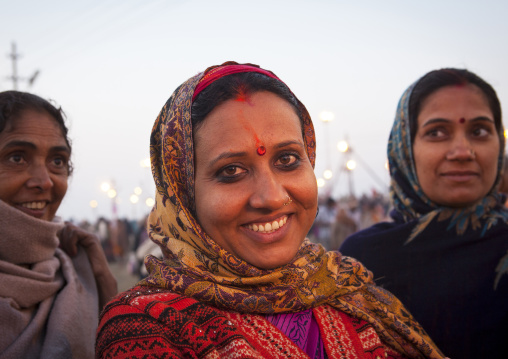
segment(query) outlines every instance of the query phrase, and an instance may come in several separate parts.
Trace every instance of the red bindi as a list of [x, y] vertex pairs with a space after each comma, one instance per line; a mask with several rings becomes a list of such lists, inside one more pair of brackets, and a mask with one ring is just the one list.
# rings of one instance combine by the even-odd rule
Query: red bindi
[[257, 149], [257, 153], [259, 156], [263, 156], [266, 152], [266, 150], [264, 146], [259, 146]]
[[464, 119], [463, 117], [459, 119], [459, 123], [463, 124], [464, 122], [465, 124], [465, 117]]

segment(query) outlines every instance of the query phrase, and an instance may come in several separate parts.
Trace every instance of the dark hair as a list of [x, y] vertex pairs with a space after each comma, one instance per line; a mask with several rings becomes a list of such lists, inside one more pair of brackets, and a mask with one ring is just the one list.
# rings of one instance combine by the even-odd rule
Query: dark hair
[[224, 76], [211, 84], [202, 91], [195, 99], [192, 105], [191, 112], [191, 119], [193, 131], [197, 130], [207, 115], [216, 107], [220, 104], [230, 99], [251, 94], [262, 91], [268, 91], [275, 94], [292, 105], [299, 117], [303, 134], [303, 117], [295, 96], [283, 82], [260, 73], [252, 72], [247, 72]]
[[[29, 110], [35, 111], [40, 113], [45, 112], [49, 114], [57, 123], [61, 130], [66, 143], [70, 151], [72, 150], [71, 144], [68, 135], [68, 128], [66, 127], [64, 118], [65, 114], [61, 108], [57, 108], [48, 101], [36, 95], [30, 93], [17, 91], [7, 91], [3, 92], [0, 92], [0, 132], [2, 132], [9, 121], [15, 121], [24, 111]], [[68, 174], [72, 174], [72, 166], [69, 160], [68, 167]]]
[[443, 87], [456, 85], [459, 86], [470, 84], [474, 85], [480, 89], [487, 99], [489, 106], [494, 118], [495, 126], [503, 146], [504, 142], [504, 138], [502, 120], [501, 106], [499, 100], [495, 91], [490, 84], [475, 74], [465, 69], [446, 68], [432, 71], [423, 76], [416, 84], [411, 93], [408, 110], [409, 114], [409, 123], [412, 143], [413, 142], [418, 128], [418, 124], [417, 119], [420, 112], [423, 101], [434, 92]]

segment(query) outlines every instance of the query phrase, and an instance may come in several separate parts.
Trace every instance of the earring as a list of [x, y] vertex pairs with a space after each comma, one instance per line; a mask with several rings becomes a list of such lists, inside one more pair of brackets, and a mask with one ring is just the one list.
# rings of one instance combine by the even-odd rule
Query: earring
[[289, 195], [287, 195], [288, 201], [282, 205], [286, 206], [288, 205], [293, 202], [292, 201], [292, 200]]

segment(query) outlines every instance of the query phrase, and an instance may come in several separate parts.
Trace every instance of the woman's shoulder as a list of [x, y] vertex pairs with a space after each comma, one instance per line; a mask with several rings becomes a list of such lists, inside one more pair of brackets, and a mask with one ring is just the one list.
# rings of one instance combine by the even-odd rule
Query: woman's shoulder
[[96, 353], [96, 358], [117, 358], [120, 354], [126, 357], [139, 357], [149, 354], [157, 355], [163, 352], [168, 354], [167, 358], [178, 358], [191, 352], [199, 356], [205, 353], [216, 350], [217, 346], [226, 346], [238, 336], [230, 322], [225, 312], [206, 304], [165, 289], [142, 286], [137, 286], [127, 291], [120, 293], [106, 306], [101, 314], [99, 325], [97, 330]]
[[99, 328], [99, 332], [102, 326], [106, 325], [110, 322], [115, 322], [129, 320], [146, 323], [151, 323], [159, 325], [176, 321], [194, 322], [199, 324], [214, 313], [221, 316], [221, 311], [206, 304], [189, 297], [184, 296], [165, 289], [145, 286], [136, 286], [128, 290], [119, 294], [108, 303], [101, 314]]
[[[380, 222], [357, 232], [347, 237], [339, 250], [340, 252], [344, 253], [357, 248], [365, 248], [365, 245], [371, 245], [377, 241], [382, 240], [386, 246], [387, 241], [397, 239], [403, 237], [405, 232], [409, 235], [411, 227], [407, 225], [395, 222]], [[393, 236], [394, 232], [398, 232], [396, 236]]]

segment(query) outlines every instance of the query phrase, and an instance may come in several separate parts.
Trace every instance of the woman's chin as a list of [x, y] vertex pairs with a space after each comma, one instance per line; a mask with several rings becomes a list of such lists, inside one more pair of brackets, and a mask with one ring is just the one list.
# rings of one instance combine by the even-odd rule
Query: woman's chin
[[476, 204], [484, 198], [484, 195], [480, 196], [471, 196], [471, 193], [458, 193], [454, 195], [449, 194], [448, 196], [443, 196], [439, 201], [435, 201], [438, 205], [453, 208], [457, 208], [457, 209], [469, 207]]
[[296, 250], [293, 254], [291, 250], [287, 249], [282, 253], [273, 253], [266, 255], [260, 255], [254, 258], [249, 258], [246, 262], [260, 269], [267, 270], [271, 270], [276, 269], [282, 267], [286, 265], [292, 261], [296, 255]]

